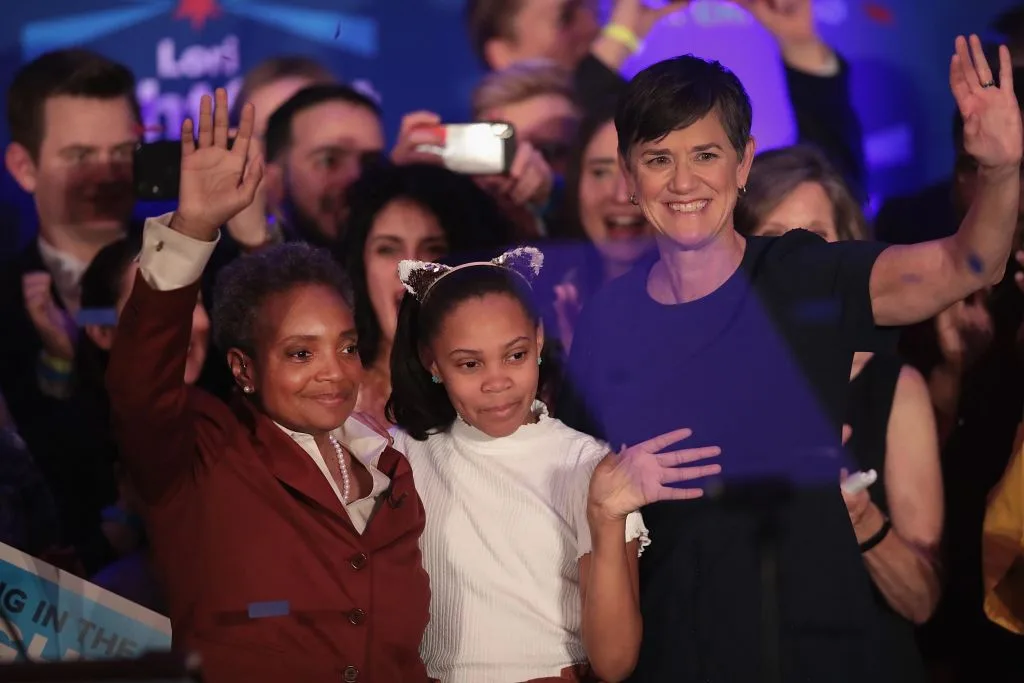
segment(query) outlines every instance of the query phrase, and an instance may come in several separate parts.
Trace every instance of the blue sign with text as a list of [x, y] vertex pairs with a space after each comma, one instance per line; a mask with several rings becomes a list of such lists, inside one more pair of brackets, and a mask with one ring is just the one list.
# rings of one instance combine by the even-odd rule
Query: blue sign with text
[[0, 648], [0, 663], [20, 660], [55, 661], [81, 659], [133, 658], [148, 650], [169, 650], [171, 643], [170, 623], [167, 618], [5, 545], [0, 543], [0, 617]]

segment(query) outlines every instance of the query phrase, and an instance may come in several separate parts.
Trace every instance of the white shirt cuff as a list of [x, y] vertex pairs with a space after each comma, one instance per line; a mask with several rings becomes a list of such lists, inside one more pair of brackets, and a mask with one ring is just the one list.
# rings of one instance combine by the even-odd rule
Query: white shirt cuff
[[198, 281], [211, 257], [219, 240], [219, 234], [216, 240], [209, 242], [194, 239], [174, 230], [169, 227], [173, 213], [167, 213], [161, 216], [147, 219], [144, 227], [142, 248], [139, 258], [140, 273], [149, 285], [160, 292], [184, 288]]

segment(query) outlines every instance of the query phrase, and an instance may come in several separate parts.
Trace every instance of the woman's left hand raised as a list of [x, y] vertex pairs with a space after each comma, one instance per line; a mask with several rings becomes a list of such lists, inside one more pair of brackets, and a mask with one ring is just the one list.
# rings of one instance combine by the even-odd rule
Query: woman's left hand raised
[[208, 241], [212, 240], [221, 226], [253, 202], [264, 170], [262, 157], [258, 154], [246, 163], [253, 131], [254, 111], [252, 104], [248, 103], [243, 107], [240, 123], [232, 148], [228, 150], [228, 107], [226, 90], [217, 88], [213, 99], [206, 94], [201, 98], [197, 141], [194, 137], [194, 126], [191, 119], [184, 120], [181, 131], [182, 147], [179, 202], [176, 214], [179, 219], [173, 226], [187, 232], [193, 237]]
[[982, 49], [981, 40], [973, 34], [969, 40], [960, 35], [955, 42], [955, 52], [950, 63], [950, 86], [964, 123], [964, 149], [977, 163], [981, 169], [1004, 169], [1018, 171], [1023, 151], [1021, 111], [1014, 92], [1013, 71], [1009, 50], [1004, 46], [999, 47], [999, 70], [998, 85]]
[[606, 456], [597, 466], [589, 483], [588, 512], [610, 519], [620, 519], [648, 504], [659, 501], [692, 499], [703, 496], [703, 489], [696, 487], [681, 488], [673, 485], [686, 481], [719, 473], [722, 467], [716, 464], [689, 466], [685, 465], [720, 455], [721, 449], [716, 446], [677, 450], [661, 453], [663, 449], [690, 437], [693, 432], [689, 429], [679, 429]]

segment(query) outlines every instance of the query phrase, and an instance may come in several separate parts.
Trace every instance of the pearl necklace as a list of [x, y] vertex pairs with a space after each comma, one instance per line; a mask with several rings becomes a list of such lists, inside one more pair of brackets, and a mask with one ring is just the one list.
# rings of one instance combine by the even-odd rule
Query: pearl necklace
[[345, 462], [343, 447], [333, 434], [329, 434], [328, 438], [334, 449], [336, 454], [342, 481], [342, 498], [344, 504], [348, 504], [350, 497], [350, 477], [348, 469]]

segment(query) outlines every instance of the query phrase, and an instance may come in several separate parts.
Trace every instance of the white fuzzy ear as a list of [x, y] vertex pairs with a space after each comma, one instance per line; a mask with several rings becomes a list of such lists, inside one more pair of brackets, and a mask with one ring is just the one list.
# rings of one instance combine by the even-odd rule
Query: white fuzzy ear
[[506, 252], [494, 259], [491, 263], [510, 269], [521, 275], [528, 283], [532, 284], [534, 280], [539, 274], [543, 266], [544, 256], [540, 250], [534, 247], [525, 246], [513, 249]]
[[399, 278], [406, 290], [422, 302], [424, 296], [434, 282], [453, 268], [449, 266], [436, 263], [411, 260], [401, 260], [398, 266], [398, 272]]

